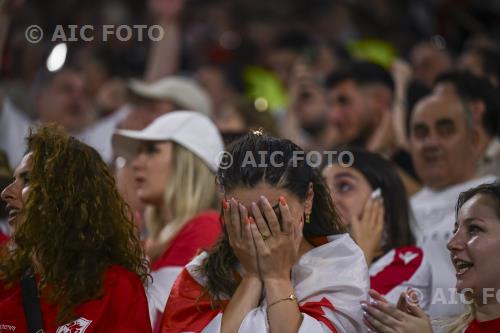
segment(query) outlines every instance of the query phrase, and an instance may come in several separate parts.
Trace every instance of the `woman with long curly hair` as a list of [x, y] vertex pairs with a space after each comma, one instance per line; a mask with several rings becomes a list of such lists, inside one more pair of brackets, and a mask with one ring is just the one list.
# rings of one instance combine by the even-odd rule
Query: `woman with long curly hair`
[[148, 281], [148, 265], [144, 258], [129, 209], [117, 192], [114, 180], [107, 167], [94, 149], [80, 142], [53, 125], [43, 125], [27, 137], [28, 151], [14, 173], [14, 181], [1, 193], [2, 200], [6, 201], [9, 214], [8, 220], [14, 231], [12, 240], [0, 253], [0, 330], [20, 332], [30, 332], [33, 325], [26, 316], [27, 306], [23, 300], [26, 294], [23, 281], [31, 277], [38, 290], [39, 297], [35, 311], [42, 316], [41, 323], [44, 332], [151, 332], [146, 296], [143, 285]]
[[224, 198], [221, 204], [224, 232], [217, 244], [209, 251], [201, 254], [188, 264], [174, 284], [163, 315], [162, 332], [269, 332], [364, 332], [360, 302], [368, 296], [368, 272], [362, 252], [345, 232], [336, 212], [327, 187], [318, 170], [308, 164], [301, 149], [290, 141], [272, 138], [257, 132], [243, 137], [230, 150], [227, 161], [219, 168], [217, 178]]

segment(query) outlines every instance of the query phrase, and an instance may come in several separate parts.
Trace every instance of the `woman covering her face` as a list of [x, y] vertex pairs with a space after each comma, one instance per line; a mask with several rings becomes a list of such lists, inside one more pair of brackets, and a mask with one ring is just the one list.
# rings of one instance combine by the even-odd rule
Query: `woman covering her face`
[[240, 139], [229, 152], [228, 164], [218, 170], [217, 178], [224, 197], [221, 205], [224, 233], [216, 245], [209, 251], [201, 254], [188, 264], [174, 284], [163, 317], [162, 332], [322, 332], [364, 332], [359, 301], [365, 299], [368, 285], [368, 276], [363, 254], [343, 229], [321, 175], [299, 156], [305, 153], [291, 141], [276, 139], [255, 132]]
[[35, 299], [45, 332], [151, 332], [146, 296], [143, 285], [147, 279], [149, 270], [139, 243], [129, 209], [117, 192], [113, 178], [105, 164], [94, 149], [67, 135], [55, 126], [46, 125], [40, 127], [28, 137], [28, 151], [14, 173], [14, 180], [2, 193], [2, 200], [6, 201], [9, 214], [8, 221], [14, 231], [11, 242], [0, 251], [0, 330], [8, 329], [17, 332], [29, 332], [23, 297], [26, 288], [22, 281], [30, 280], [37, 286], [40, 297]]
[[484, 184], [460, 194], [456, 210], [456, 220], [454, 234], [448, 243], [451, 260], [456, 269], [456, 289], [461, 294], [461, 298], [468, 306], [467, 311], [457, 318], [450, 320], [436, 320], [432, 329], [430, 321], [422, 310], [415, 304], [407, 300], [407, 296], [404, 292], [397, 307], [387, 304], [385, 299], [378, 293], [371, 291], [371, 296], [375, 299], [369, 304], [363, 303], [363, 307], [366, 312], [364, 318], [367, 325], [375, 332], [402, 333], [428, 333], [433, 332], [456, 333], [489, 333], [500, 332], [500, 265], [498, 265], [498, 255], [500, 251], [500, 182], [489, 184]]
[[401, 293], [408, 288], [414, 289], [415, 296], [423, 309], [427, 309], [431, 298], [432, 284], [431, 268], [421, 248], [415, 246], [414, 241], [410, 228], [410, 212], [407, 195], [403, 184], [394, 166], [382, 157], [378, 155], [359, 148], [350, 147], [346, 149], [352, 154], [352, 165], [348, 167], [337, 164], [327, 165], [322, 172], [330, 188], [332, 198], [342, 217], [343, 222], [349, 227], [351, 235], [363, 251], [369, 268], [371, 288], [379, 292], [392, 304], [396, 304]]

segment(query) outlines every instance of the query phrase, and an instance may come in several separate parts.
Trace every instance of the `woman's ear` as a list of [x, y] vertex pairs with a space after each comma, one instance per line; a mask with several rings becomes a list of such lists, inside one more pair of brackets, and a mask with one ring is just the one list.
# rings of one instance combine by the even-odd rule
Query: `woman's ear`
[[311, 182], [310, 181], [309, 185], [304, 206], [305, 212], [307, 215], [311, 214], [312, 210], [313, 203], [314, 197], [313, 183]]

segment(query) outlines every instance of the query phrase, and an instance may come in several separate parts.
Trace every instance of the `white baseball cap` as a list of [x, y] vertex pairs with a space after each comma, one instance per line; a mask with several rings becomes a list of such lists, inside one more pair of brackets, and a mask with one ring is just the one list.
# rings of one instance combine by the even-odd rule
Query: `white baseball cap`
[[212, 104], [208, 93], [194, 80], [188, 78], [176, 76], [165, 77], [154, 82], [149, 83], [134, 79], [130, 80], [128, 84], [130, 91], [138, 96], [151, 99], [162, 100], [169, 100], [186, 110], [191, 110], [200, 112], [208, 116], [212, 116]]
[[194, 111], [173, 111], [159, 117], [142, 131], [126, 130], [115, 130], [112, 139], [113, 149], [116, 155], [129, 159], [133, 158], [137, 152], [141, 141], [171, 141], [175, 142], [189, 150], [204, 161], [212, 171], [216, 172], [219, 165], [219, 158], [224, 148], [222, 139], [220, 134], [214, 123], [206, 116]]

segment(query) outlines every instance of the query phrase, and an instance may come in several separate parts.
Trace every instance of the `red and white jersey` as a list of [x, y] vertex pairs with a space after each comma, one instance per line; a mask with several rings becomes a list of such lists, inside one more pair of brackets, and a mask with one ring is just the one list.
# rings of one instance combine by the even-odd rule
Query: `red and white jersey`
[[391, 250], [372, 264], [369, 269], [371, 288], [383, 295], [391, 304], [396, 304], [402, 292], [409, 288], [416, 290], [419, 298], [420, 306], [423, 310], [427, 310], [429, 305], [432, 291], [432, 276], [430, 264], [426, 259], [423, 250], [414, 246], [408, 246]]
[[[305, 253], [295, 265], [292, 270], [292, 282], [303, 317], [299, 333], [319, 333], [323, 332], [336, 333], [344, 333], [367, 332], [362, 322], [362, 312], [359, 301], [366, 300], [369, 284], [367, 266], [362, 252], [348, 234], [334, 236], [328, 238], [328, 242]], [[212, 310], [209, 299], [201, 297], [206, 278], [199, 273], [197, 269], [208, 254], [203, 253], [188, 264], [174, 284], [163, 316], [161, 328], [161, 333], [186, 332], [192, 332], [213, 333], [220, 332], [222, 316], [222, 310]], [[268, 332], [269, 328], [266, 313], [267, 305], [263, 296], [259, 306], [248, 313], [243, 320], [238, 332], [245, 333]], [[228, 298], [225, 303], [229, 302]]]
[[[88, 301], [75, 308], [76, 320], [60, 325], [55, 324], [59, 308], [57, 305], [48, 304], [45, 300], [40, 299], [40, 306], [43, 318], [44, 332], [51, 333], [97, 333], [106, 332], [129, 333], [151, 333], [151, 326], [148, 314], [147, 300], [142, 283], [137, 275], [119, 266], [112, 266], [105, 272], [103, 289], [104, 293], [102, 297]], [[23, 307], [21, 289], [19, 283], [11, 288], [4, 290], [0, 284], [0, 333], [27, 333], [28, 329]]]
[[148, 286], [147, 290], [150, 318], [155, 332], [159, 329], [159, 320], [164, 309], [173, 284], [185, 265], [189, 263], [198, 253], [200, 249], [207, 249], [214, 245], [221, 233], [221, 226], [219, 220], [219, 214], [215, 211], [208, 211], [199, 214], [188, 222], [182, 229], [162, 255], [156, 261], [152, 263], [152, 274], [153, 282]]

